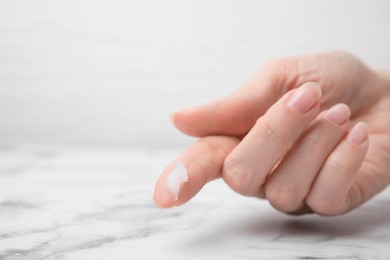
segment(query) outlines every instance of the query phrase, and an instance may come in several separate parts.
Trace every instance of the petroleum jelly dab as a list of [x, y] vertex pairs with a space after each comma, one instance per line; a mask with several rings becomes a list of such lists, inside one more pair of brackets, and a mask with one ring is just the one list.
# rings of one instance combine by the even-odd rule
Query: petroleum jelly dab
[[176, 164], [175, 168], [167, 177], [167, 184], [169, 192], [172, 194], [176, 201], [177, 200], [178, 200], [179, 191], [181, 186], [183, 183], [188, 181], [187, 169], [185, 168], [184, 164], [180, 161], [179, 160]]

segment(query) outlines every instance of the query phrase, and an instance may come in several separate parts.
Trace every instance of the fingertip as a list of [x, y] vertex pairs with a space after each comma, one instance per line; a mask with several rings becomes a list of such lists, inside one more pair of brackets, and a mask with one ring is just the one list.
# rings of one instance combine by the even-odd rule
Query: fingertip
[[160, 208], [170, 208], [175, 206], [179, 206], [189, 201], [192, 197], [196, 195], [198, 191], [202, 188], [205, 183], [199, 180], [199, 178], [194, 178], [194, 167], [187, 161], [182, 161], [181, 159], [177, 159], [168, 166], [164, 171], [158, 180], [156, 184], [154, 193], [153, 198], [155, 204]]
[[170, 204], [172, 203], [168, 203], [165, 201], [161, 201], [161, 200], [156, 198], [155, 196], [153, 199], [154, 200], [154, 204], [159, 208], [161, 209], [165, 209], [173, 207], [175, 205]]
[[154, 194], [153, 196], [153, 200], [156, 206], [160, 208], [170, 208], [174, 206], [174, 204], [173, 204], [165, 186], [163, 183], [162, 176], [161, 176], [157, 182], [155, 188]]
[[156, 184], [154, 193], [153, 198], [155, 204], [160, 208], [170, 208], [174, 206], [178, 205], [178, 201], [180, 198], [180, 192], [182, 189], [183, 183], [178, 183], [178, 189], [176, 194], [172, 194], [172, 191], [169, 186], [168, 181], [170, 174], [174, 173], [174, 166], [177, 164], [174, 162], [167, 167], [161, 175]]
[[342, 126], [349, 121], [351, 115], [351, 111], [349, 107], [345, 104], [341, 103], [339, 103], [330, 108], [330, 109], [326, 111], [324, 117], [328, 119], [331, 122], [336, 125]]
[[198, 129], [200, 127], [199, 122], [201, 122], [202, 121], [198, 112], [196, 111], [199, 109], [193, 108], [194, 109], [189, 108], [189, 109], [180, 110], [175, 112], [170, 115], [170, 120], [173, 125], [180, 131], [188, 135], [197, 137], [201, 136], [200, 132], [203, 132]]
[[262, 98], [256, 99], [253, 94], [251, 95], [240, 95], [234, 94], [218, 100], [209, 102], [205, 104], [182, 110], [172, 113], [171, 117], [171, 121], [177, 129], [186, 134], [192, 136], [200, 137], [212, 135], [224, 135], [235, 136], [244, 134], [252, 127], [260, 115], [261, 115], [267, 110], [268, 105], [271, 101], [266, 97], [262, 97], [267, 101], [262, 103]]
[[168, 208], [173, 207], [173, 203], [172, 205], [170, 198], [167, 195], [162, 188], [158, 187], [160, 186], [158, 182], [156, 185], [155, 191], [153, 196], [153, 200], [156, 206], [160, 208]]
[[228, 153], [240, 142], [237, 138], [221, 136], [212, 136], [200, 139], [191, 146], [177, 159], [170, 164], [163, 172], [156, 183], [153, 199], [156, 205], [161, 208], [168, 208], [181, 205], [192, 199], [203, 187], [206, 183], [220, 177], [220, 173], [223, 163]]

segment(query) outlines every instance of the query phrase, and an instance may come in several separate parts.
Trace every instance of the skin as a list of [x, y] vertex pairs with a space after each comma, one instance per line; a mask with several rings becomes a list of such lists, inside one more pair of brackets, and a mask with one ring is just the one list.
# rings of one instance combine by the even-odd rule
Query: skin
[[[384, 189], [390, 182], [390, 74], [382, 71], [373, 71], [351, 54], [339, 51], [273, 60], [262, 66], [255, 76], [234, 93], [220, 100], [174, 113], [171, 118], [174, 125], [185, 134], [200, 138], [166, 168], [156, 183], [154, 201], [160, 207], [167, 208], [183, 204], [196, 195], [207, 182], [221, 177], [234, 191], [246, 196], [255, 196], [267, 199], [273, 207], [282, 212], [293, 214], [315, 213], [321, 215], [332, 216], [344, 214], [358, 207]], [[172, 171], [178, 159], [187, 167], [189, 180], [181, 186], [178, 200], [174, 199], [167, 189], [166, 182], [167, 175]]]

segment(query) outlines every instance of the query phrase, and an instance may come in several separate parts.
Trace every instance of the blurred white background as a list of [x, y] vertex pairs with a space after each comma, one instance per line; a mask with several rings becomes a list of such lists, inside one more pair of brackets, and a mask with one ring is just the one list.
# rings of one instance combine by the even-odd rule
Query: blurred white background
[[352, 52], [373, 67], [390, 68], [390, 1], [384, 0], [315, 1], [311, 0], [246, 1], [236, 0], [201, 1], [159, 0], [138, 1], [120, 0], [64, 0], [60, 1], [46, 0], [0, 0], [0, 144], [23, 143], [109, 144], [151, 148], [158, 147], [183, 146], [191, 141], [170, 126], [169, 115], [173, 111], [227, 95], [254, 74], [262, 63], [275, 57], [334, 49], [343, 49]]

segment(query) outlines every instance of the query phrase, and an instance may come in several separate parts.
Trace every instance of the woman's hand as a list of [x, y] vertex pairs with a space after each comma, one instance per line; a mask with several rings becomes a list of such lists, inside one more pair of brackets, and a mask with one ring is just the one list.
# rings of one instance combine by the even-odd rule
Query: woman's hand
[[[390, 81], [383, 73], [375, 73], [353, 56], [344, 52], [331, 52], [320, 54], [274, 60], [263, 66], [253, 79], [243, 86], [235, 93], [221, 100], [197, 107], [176, 112], [172, 117], [172, 121], [178, 129], [187, 134], [202, 137], [189, 148], [163, 172], [156, 185], [154, 200], [161, 207], [170, 207], [182, 204], [189, 200], [208, 182], [220, 177], [234, 190], [243, 195], [265, 198], [278, 210], [292, 214], [299, 214], [313, 212], [323, 215], [337, 215], [345, 213], [357, 207], [382, 190], [390, 183]], [[182, 184], [177, 201], [169, 192], [167, 185], [167, 176], [173, 169], [178, 159], [183, 162], [188, 172], [188, 182]]]

